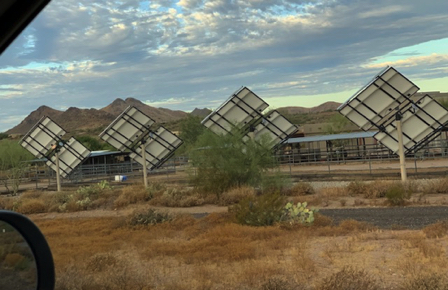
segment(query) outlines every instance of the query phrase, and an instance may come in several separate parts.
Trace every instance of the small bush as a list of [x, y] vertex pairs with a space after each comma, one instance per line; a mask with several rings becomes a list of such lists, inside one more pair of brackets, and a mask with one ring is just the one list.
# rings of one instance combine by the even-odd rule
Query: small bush
[[412, 193], [404, 184], [400, 183], [395, 183], [388, 188], [385, 195], [390, 205], [397, 206], [401, 206], [405, 204], [406, 200], [410, 199]]
[[448, 220], [444, 220], [446, 221], [441, 221], [437, 223], [430, 225], [424, 228], [423, 227], [423, 232], [424, 232], [427, 238], [440, 238], [446, 236], [448, 231]]
[[153, 209], [149, 209], [147, 210], [143, 210], [137, 211], [130, 215], [127, 220], [127, 224], [131, 226], [142, 225], [146, 225], [162, 223], [168, 221], [172, 219], [170, 215], [167, 213], [163, 213]]
[[315, 190], [311, 184], [306, 182], [297, 182], [290, 190], [290, 195], [293, 196], [299, 196], [315, 194]]
[[448, 177], [444, 177], [446, 178], [428, 180], [424, 185], [423, 184], [421, 190], [424, 194], [447, 193], [448, 193]]
[[243, 200], [238, 204], [233, 206], [229, 209], [234, 215], [237, 222], [241, 224], [255, 226], [268, 226], [280, 221], [283, 215], [283, 210], [285, 203], [283, 197], [278, 194], [264, 194], [258, 197], [250, 197]]
[[44, 202], [40, 199], [35, 198], [22, 200], [16, 211], [23, 213], [24, 214], [28, 214], [41, 213], [46, 212], [46, 206]]
[[363, 270], [357, 270], [351, 267], [344, 267], [343, 269], [324, 279], [321, 283], [317, 288], [319, 290], [357, 290], [361, 289], [366, 290], [371, 290], [380, 289], [373, 277]]
[[377, 181], [375, 182], [367, 185], [367, 190], [364, 195], [365, 198], [370, 198], [368, 199], [375, 198], [380, 198], [385, 197], [387, 192], [388, 192], [389, 188], [395, 184], [395, 182], [387, 181]]
[[150, 191], [146, 189], [142, 186], [137, 187], [133, 186], [128, 186], [123, 188], [121, 193], [114, 202], [114, 207], [118, 208], [126, 206], [130, 204], [135, 204], [140, 202], [144, 202], [148, 201], [153, 197]]
[[242, 187], [237, 187], [225, 192], [220, 196], [220, 201], [218, 202], [222, 205], [229, 205], [237, 203], [242, 200], [249, 197], [254, 197], [255, 195], [255, 190], [253, 187], [245, 186], [240, 186]]
[[446, 275], [435, 273], [428, 274], [421, 274], [416, 277], [412, 278], [411, 280], [407, 281], [402, 289], [405, 290], [448, 290], [448, 280]]
[[367, 192], [368, 188], [368, 186], [366, 183], [358, 181], [352, 181], [347, 185], [346, 189], [349, 195], [354, 196], [359, 195], [363, 195]]

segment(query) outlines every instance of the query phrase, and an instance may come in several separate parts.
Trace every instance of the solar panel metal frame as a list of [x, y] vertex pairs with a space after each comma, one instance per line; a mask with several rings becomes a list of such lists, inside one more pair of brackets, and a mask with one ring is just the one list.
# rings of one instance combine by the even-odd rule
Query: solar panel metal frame
[[100, 138], [121, 151], [129, 150], [132, 151], [135, 144], [142, 140], [149, 132], [149, 127], [155, 123], [155, 121], [135, 107], [129, 106], [100, 134]]
[[[267, 134], [271, 137], [272, 143], [276, 143], [271, 147], [273, 148], [279, 146], [290, 136], [298, 130], [298, 126], [294, 125], [286, 118], [276, 110], [274, 110], [267, 116], [262, 118], [261, 122], [255, 126], [254, 137], [255, 140], [259, 140], [263, 135]], [[246, 139], [250, 138], [247, 134], [243, 140], [248, 140]], [[285, 127], [286, 125], [287, 129], [281, 129]]]
[[233, 94], [220, 106], [213, 112], [208, 115], [201, 123], [206, 127], [217, 134], [224, 134], [231, 133], [232, 129], [239, 125], [243, 126], [247, 125], [256, 119], [262, 117], [262, 113], [269, 105], [248, 88], [246, 87], [242, 87]]
[[[434, 139], [443, 129], [448, 123], [448, 111], [440, 104], [431, 97], [426, 94], [415, 102], [409, 103], [399, 111], [403, 117], [402, 119], [403, 143], [406, 155], [407, 154], [418, 151], [422, 147]], [[398, 151], [398, 140], [395, 138], [397, 129], [394, 122], [395, 118], [389, 118], [385, 123], [383, 130], [374, 135], [374, 138], [385, 145], [395, 153]], [[418, 128], [425, 128], [422, 130], [418, 131]]]
[[392, 67], [386, 67], [362, 88], [351, 97], [337, 109], [342, 114], [365, 131], [369, 130], [374, 126], [382, 131], [383, 125], [383, 121], [394, 115], [396, 108], [400, 108], [410, 101], [410, 97], [416, 93], [420, 88]]
[[37, 158], [42, 158], [47, 157], [52, 145], [58, 143], [63, 140], [60, 138], [65, 135], [66, 131], [60, 126], [55, 122], [48, 117], [44, 116], [37, 122], [21, 140], [19, 144], [26, 149]]
[[[157, 169], [166, 162], [183, 143], [183, 141], [177, 136], [161, 125], [155, 132], [150, 132], [148, 136], [149, 138], [146, 142], [145, 146], [146, 156], [146, 160], [147, 168], [151, 170]], [[130, 157], [139, 163], [144, 166], [143, 158], [142, 153], [142, 147], [136, 147], [130, 155]], [[155, 152], [160, 151], [160, 154]], [[148, 168], [148, 163], [150, 165]]]
[[[75, 168], [86, 160], [89, 156], [90, 152], [83, 144], [78, 141], [72, 136], [68, 141], [63, 144], [61, 148], [58, 149], [60, 175], [65, 178], [72, 173]], [[54, 154], [47, 160], [46, 164], [55, 171], [57, 170], [56, 165], [56, 155]]]

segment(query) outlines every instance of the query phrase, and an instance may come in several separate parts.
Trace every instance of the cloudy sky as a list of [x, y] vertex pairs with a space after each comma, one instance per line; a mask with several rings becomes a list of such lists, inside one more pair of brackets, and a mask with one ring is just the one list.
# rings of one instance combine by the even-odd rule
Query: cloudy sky
[[43, 104], [62, 111], [70, 107], [89, 108], [102, 108], [117, 98], [136, 98], [152, 106], [189, 111], [197, 107], [216, 108], [241, 86], [247, 86], [275, 108], [286, 106], [298, 106], [311, 107], [327, 101], [343, 102], [387, 65], [391, 65], [418, 85], [422, 91], [448, 91], [448, 1], [436, 0], [316, 0], [303, 1], [273, 0], [216, 0], [212, 1], [192, 0], [120, 0], [54, 0], [0, 57], [0, 132], [13, 127], [34, 110]]

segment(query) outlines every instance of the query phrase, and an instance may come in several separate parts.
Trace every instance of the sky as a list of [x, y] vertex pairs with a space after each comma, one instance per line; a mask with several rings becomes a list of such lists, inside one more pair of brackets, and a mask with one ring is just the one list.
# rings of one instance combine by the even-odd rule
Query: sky
[[63, 111], [71, 107], [100, 109], [118, 98], [135, 98], [151, 106], [187, 111], [197, 108], [216, 108], [240, 87], [247, 86], [274, 108], [289, 106], [312, 107], [328, 101], [344, 102], [387, 65], [392, 66], [411, 80], [424, 91], [448, 92], [448, 1], [440, 0], [320, 0], [314, 1], [262, 0], [172, 0], [141, 1], [137, 0], [53, 0], [0, 57], [0, 132], [10, 129], [39, 107], [45, 105]]

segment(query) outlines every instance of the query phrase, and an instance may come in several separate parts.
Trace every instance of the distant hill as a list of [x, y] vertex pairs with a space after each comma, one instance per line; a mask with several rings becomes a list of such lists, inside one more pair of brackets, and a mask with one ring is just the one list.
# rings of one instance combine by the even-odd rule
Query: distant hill
[[195, 108], [190, 114], [194, 116], [197, 116], [205, 118], [207, 116], [212, 112], [212, 110], [205, 108], [201, 109]]
[[[72, 133], [103, 128], [109, 125], [123, 110], [129, 106], [134, 106], [155, 120], [156, 122], [161, 124], [179, 120], [186, 117], [188, 113], [181, 111], [177, 111], [164, 108], [157, 108], [149, 106], [133, 98], [122, 99], [118, 98], [107, 106], [101, 109], [81, 109], [72, 107], [64, 111], [56, 110], [47, 106], [42, 106], [32, 112], [18, 125], [6, 132], [8, 134], [25, 134], [44, 116], [48, 116], [61, 126], [67, 131]], [[328, 119], [326, 115], [330, 112], [334, 112], [341, 103], [333, 102], [327, 102], [313, 108], [295, 107], [284, 107], [276, 109], [282, 113], [299, 116], [303, 114], [315, 114], [315, 121], [322, 119], [324, 120]], [[205, 108], [203, 109], [196, 108], [190, 114], [204, 118], [212, 111]], [[307, 123], [309, 116], [306, 120], [298, 119], [295, 123], [302, 124]]]
[[8, 134], [26, 134], [43, 116], [47, 116], [63, 127], [66, 131], [71, 132], [107, 127], [123, 110], [129, 106], [134, 106], [152, 118], [159, 123], [164, 123], [181, 119], [187, 116], [187, 113], [180, 111], [175, 111], [163, 108], [155, 108], [147, 105], [133, 98], [128, 98], [125, 100], [118, 98], [107, 106], [99, 110], [95, 109], [81, 109], [72, 107], [65, 111], [61, 111], [53, 109], [47, 106], [42, 106], [31, 113], [18, 125], [6, 132]]
[[311, 113], [318, 113], [335, 111], [341, 104], [342, 103], [335, 102], [329, 101], [331, 102], [326, 102], [318, 106], [317, 106], [310, 108], [301, 107], [297, 106], [291, 107], [290, 106], [286, 107], [282, 107], [278, 109], [281, 112], [285, 112], [292, 115], [298, 114]]

